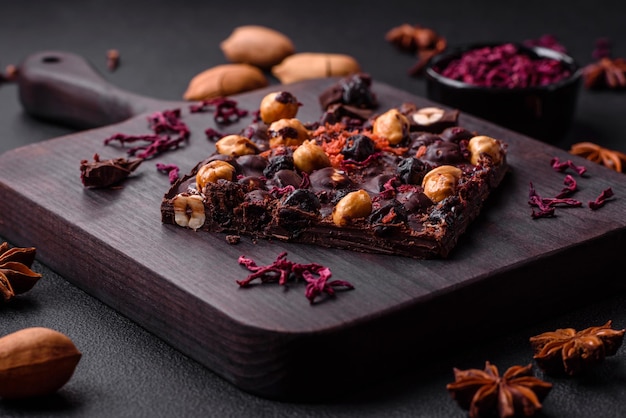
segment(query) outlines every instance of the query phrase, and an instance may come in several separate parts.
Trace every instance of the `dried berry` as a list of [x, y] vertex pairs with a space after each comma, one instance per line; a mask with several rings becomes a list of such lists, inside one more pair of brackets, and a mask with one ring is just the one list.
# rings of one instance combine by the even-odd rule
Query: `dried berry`
[[293, 192], [286, 196], [282, 203], [284, 207], [285, 206], [295, 207], [303, 211], [318, 214], [321, 207], [318, 197], [311, 191], [307, 189], [297, 189], [293, 191]]
[[368, 136], [361, 134], [357, 134], [346, 138], [346, 144], [341, 151], [345, 158], [361, 162], [366, 159], [376, 151], [374, 141]]

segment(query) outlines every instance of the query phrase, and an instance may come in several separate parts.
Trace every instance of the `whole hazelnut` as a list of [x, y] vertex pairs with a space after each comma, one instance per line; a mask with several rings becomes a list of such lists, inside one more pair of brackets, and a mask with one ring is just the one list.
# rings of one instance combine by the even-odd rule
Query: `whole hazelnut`
[[273, 148], [280, 146], [300, 146], [304, 141], [309, 139], [310, 135], [308, 129], [296, 118], [291, 118], [289, 119], [281, 119], [274, 122], [269, 126], [268, 130], [270, 147]]
[[462, 176], [462, 172], [458, 167], [447, 165], [442, 165], [426, 173], [422, 182], [423, 191], [425, 195], [435, 203], [439, 202], [456, 192], [458, 182]]
[[321, 168], [327, 167], [331, 165], [330, 159], [322, 147], [317, 144], [314, 140], [304, 141], [293, 153], [294, 166], [301, 171], [308, 173]]
[[292, 93], [284, 91], [268, 93], [261, 101], [259, 109], [259, 114], [263, 123], [270, 124], [278, 120], [295, 118], [301, 105]]
[[234, 134], [225, 136], [216, 142], [215, 146], [218, 153], [223, 155], [238, 156], [256, 154], [260, 151], [254, 143], [244, 136]]
[[491, 157], [493, 164], [499, 164], [502, 160], [503, 154], [500, 142], [496, 139], [483, 135], [479, 136], [475, 136], [470, 139], [468, 144], [468, 148], [471, 154], [470, 162], [475, 165], [479, 162], [481, 155], [485, 154]]
[[203, 191], [206, 184], [209, 183], [215, 183], [220, 179], [224, 179], [230, 181], [232, 181], [235, 172], [235, 168], [227, 162], [220, 160], [213, 160], [199, 168], [196, 175], [196, 183], [198, 191]]
[[341, 227], [346, 225], [355, 219], [364, 218], [370, 215], [372, 211], [372, 201], [368, 193], [365, 190], [361, 189], [350, 193], [349, 193], [341, 199], [333, 209], [332, 216], [333, 221], [336, 225]]
[[373, 129], [374, 134], [387, 139], [390, 144], [394, 145], [398, 144], [408, 135], [410, 127], [410, 123], [407, 117], [398, 110], [394, 108], [380, 115], [374, 120]]

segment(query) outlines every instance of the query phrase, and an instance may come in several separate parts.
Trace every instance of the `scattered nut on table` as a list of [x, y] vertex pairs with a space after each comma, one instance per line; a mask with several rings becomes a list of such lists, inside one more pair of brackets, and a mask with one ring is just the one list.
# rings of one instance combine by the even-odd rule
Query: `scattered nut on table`
[[216, 66], [208, 69], [198, 74], [192, 78], [183, 96], [184, 100], [194, 101], [227, 96], [253, 90], [267, 86], [269, 83], [264, 73], [258, 67], [248, 64], [238, 63], [240, 64], [225, 64]]
[[296, 51], [294, 45], [290, 38], [278, 31], [268, 27], [257, 25], [244, 25], [234, 29], [230, 36], [220, 43], [220, 47], [226, 58], [234, 63], [244, 63], [256, 66], [262, 69], [267, 69], [279, 63], [288, 56], [293, 54]]
[[82, 356], [71, 339], [62, 333], [48, 328], [40, 327], [32, 327], [17, 331], [0, 338], [0, 397], [8, 399], [24, 398], [47, 395], [55, 392], [65, 385], [71, 378]]
[[271, 68], [272, 73], [283, 85], [305, 80], [337, 76], [346, 76], [361, 72], [361, 67], [355, 58], [346, 54], [328, 53], [302, 52], [291, 55], [286, 58], [279, 64]]

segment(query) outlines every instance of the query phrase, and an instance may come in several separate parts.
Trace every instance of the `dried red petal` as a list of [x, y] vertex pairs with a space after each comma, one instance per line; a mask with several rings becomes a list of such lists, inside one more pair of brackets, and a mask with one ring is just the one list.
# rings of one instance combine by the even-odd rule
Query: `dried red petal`
[[605, 205], [606, 201], [610, 198], [613, 197], [614, 194], [611, 188], [606, 188], [608, 189], [603, 190], [599, 196], [593, 201], [588, 201], [588, 205], [590, 209], [594, 210], [598, 209]]
[[193, 113], [205, 112], [214, 109], [214, 118], [215, 122], [221, 125], [228, 125], [237, 122], [241, 118], [247, 116], [249, 112], [246, 110], [241, 109], [237, 106], [237, 102], [234, 100], [222, 97], [218, 97], [201, 101], [199, 104], [194, 104], [190, 105], [190, 112]]
[[451, 61], [441, 72], [443, 76], [477, 86], [504, 88], [520, 88], [549, 85], [560, 81], [570, 76], [571, 72], [563, 63], [558, 60], [550, 58], [534, 58], [520, 51], [518, 47], [510, 42], [501, 45], [481, 47], [464, 52], [460, 58]]
[[574, 164], [571, 160], [567, 160], [562, 163], [558, 157], [553, 157], [550, 162], [551, 165], [554, 170], [559, 172], [563, 172], [569, 168], [574, 170], [578, 175], [582, 176], [586, 171], [586, 167]]
[[156, 166], [157, 170], [166, 174], [168, 174], [170, 184], [174, 184], [178, 179], [180, 170], [178, 166], [174, 164], [169, 164], [157, 163]]
[[335, 289], [340, 288], [344, 290], [350, 290], [355, 288], [351, 284], [346, 281], [339, 280], [329, 281], [332, 275], [329, 268], [316, 263], [305, 264], [295, 263], [286, 259], [287, 253], [282, 251], [272, 264], [264, 266], [258, 266], [255, 261], [242, 255], [238, 258], [238, 263], [245, 266], [249, 270], [253, 272], [244, 279], [235, 281], [242, 287], [248, 287], [253, 280], [260, 279], [262, 283], [276, 282], [280, 285], [285, 285], [289, 281], [293, 281], [304, 280], [307, 284], [305, 294], [310, 303], [314, 303], [317, 298], [324, 293], [330, 296], [335, 296]]
[[126, 152], [130, 155], [135, 155], [139, 158], [148, 159], [168, 150], [176, 149], [181, 146], [183, 142], [189, 138], [190, 132], [186, 124], [181, 121], [180, 109], [176, 109], [153, 113], [148, 118], [149, 127], [153, 130], [154, 134], [130, 135], [119, 133], [115, 134], [104, 140], [104, 144], [107, 145], [114, 141], [118, 141], [122, 145], [139, 141], [144, 141], [149, 144], [132, 147]]

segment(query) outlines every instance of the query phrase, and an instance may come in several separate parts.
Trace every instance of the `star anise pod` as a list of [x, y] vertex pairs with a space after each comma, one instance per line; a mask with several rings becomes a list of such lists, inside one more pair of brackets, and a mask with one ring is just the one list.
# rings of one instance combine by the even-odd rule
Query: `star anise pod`
[[572, 145], [569, 152], [574, 155], [578, 155], [618, 172], [622, 172], [623, 166], [622, 162], [626, 162], [626, 154], [619, 151], [602, 147], [597, 144], [590, 142], [580, 142]]
[[622, 58], [616, 58], [604, 57], [594, 63], [589, 64], [583, 68], [583, 72], [584, 86], [588, 89], [603, 89], [601, 88], [617, 89], [626, 88], [626, 60]]
[[551, 390], [552, 384], [535, 377], [531, 374], [532, 364], [525, 366], [511, 366], [501, 377], [496, 366], [487, 361], [484, 370], [475, 369], [461, 370], [454, 368], [455, 382], [447, 384], [447, 390], [460, 407], [469, 411], [469, 418], [489, 417], [496, 416], [501, 418], [508, 417], [524, 416], [529, 417], [541, 410], [542, 406], [541, 402]]
[[437, 34], [434, 30], [418, 25], [403, 24], [388, 31], [385, 38], [388, 42], [394, 45], [400, 50], [405, 52], [416, 53], [418, 60], [416, 64], [411, 67], [409, 74], [413, 76], [420, 74], [431, 58], [445, 50], [447, 43], [445, 38]]
[[611, 320], [602, 326], [592, 327], [577, 332], [574, 328], [559, 329], [531, 337], [530, 342], [535, 352], [534, 358], [540, 368], [549, 374], [566, 374], [572, 376], [592, 367], [603, 361], [605, 357], [614, 355], [622, 344], [626, 330], [617, 330], [611, 329]]
[[41, 274], [35, 272], [30, 268], [35, 258], [36, 250], [34, 247], [21, 248], [17, 247], [9, 248], [8, 243], [4, 242], [0, 247], [0, 297], [2, 302], [7, 302], [12, 299], [15, 295], [24, 293], [31, 289], [37, 282], [42, 277]]

